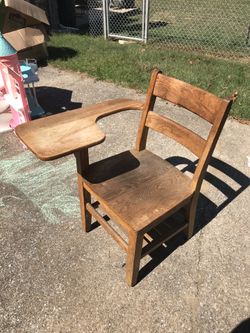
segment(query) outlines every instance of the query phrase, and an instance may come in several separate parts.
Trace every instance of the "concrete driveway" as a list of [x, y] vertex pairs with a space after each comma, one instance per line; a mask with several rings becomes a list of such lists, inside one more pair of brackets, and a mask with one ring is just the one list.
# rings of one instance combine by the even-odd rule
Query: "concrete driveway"
[[[13, 133], [0, 134], [0, 332], [157, 332], [203, 332], [231, 332], [250, 315], [250, 223], [249, 180], [250, 168], [246, 157], [250, 154], [250, 126], [230, 119], [226, 123], [212, 160], [199, 203], [195, 237], [187, 242], [180, 236], [145, 260], [140, 275], [140, 282], [132, 289], [125, 284], [125, 254], [100, 226], [88, 234], [84, 234], [81, 227], [75, 170], [75, 161], [73, 156], [50, 162], [41, 162], [22, 146]], [[48, 67], [40, 70], [40, 86], [38, 90], [38, 99], [48, 114], [117, 97], [129, 97], [143, 100], [144, 96], [132, 90], [118, 87], [113, 84], [100, 82], [82, 75]], [[139, 116], [138, 111], [129, 111], [100, 120], [99, 125], [107, 134], [107, 139], [103, 144], [91, 149], [90, 154], [91, 162], [131, 148], [134, 144]], [[150, 134], [148, 148], [163, 157], [172, 156], [171, 161], [177, 165], [191, 162], [180, 157], [195, 158], [183, 148], [158, 134]], [[170, 117], [181, 120], [191, 128], [199, 127], [202, 133], [208, 130], [208, 126], [191, 115], [186, 116], [176, 107], [168, 106]], [[158, 108], [161, 113], [166, 104], [160, 102]]]

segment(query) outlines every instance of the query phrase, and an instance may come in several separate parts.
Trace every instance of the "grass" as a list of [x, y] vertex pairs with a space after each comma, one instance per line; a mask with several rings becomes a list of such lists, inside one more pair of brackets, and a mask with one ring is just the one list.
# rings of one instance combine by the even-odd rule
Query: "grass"
[[154, 0], [151, 8], [150, 21], [162, 21], [167, 23], [167, 25], [151, 31], [151, 39], [157, 38], [160, 40], [164, 38], [173, 44], [191, 47], [191, 48], [198, 47], [207, 51], [223, 53], [233, 53], [245, 55], [249, 55], [249, 48], [246, 44], [247, 35], [249, 24], [249, 16], [250, 4], [249, 0], [238, 0], [237, 2], [230, 0], [225, 1], [211, 0], [191, 0], [187, 1], [179, 0], [170, 1], [160, 0]]
[[[249, 56], [250, 52], [250, 42], [248, 37], [250, 2], [249, 0], [238, 0], [237, 3], [233, 0], [198, 0], [191, 0], [187, 1], [179, 0], [170, 1], [162, 0], [153, 0], [150, 5], [149, 43], [166, 43], [173, 47], [177, 47], [188, 50], [202, 50], [208, 53], [215, 54], [226, 55], [232, 57]], [[131, 35], [139, 37], [141, 34], [141, 12], [136, 15], [129, 16], [119, 15], [110, 15], [110, 28], [112, 33], [116, 33], [124, 35]], [[93, 31], [97, 28], [96, 22], [93, 17], [89, 23], [93, 22]], [[140, 8], [143, 2], [136, 0], [136, 6]]]
[[175, 51], [164, 48], [147, 45], [133, 44], [120, 45], [118, 43], [82, 35], [66, 34], [56, 34], [51, 37], [49, 44], [49, 52], [50, 56], [49, 63], [56, 67], [86, 73], [100, 80], [109, 81], [145, 92], [148, 84], [152, 68], [157, 67], [167, 74], [190, 83], [207, 90], [221, 97], [227, 97], [231, 95], [233, 91], [237, 91], [239, 96], [231, 112], [232, 116], [239, 119], [250, 120], [250, 68], [249, 63], [241, 63], [208, 57], [197, 54], [180, 51]]

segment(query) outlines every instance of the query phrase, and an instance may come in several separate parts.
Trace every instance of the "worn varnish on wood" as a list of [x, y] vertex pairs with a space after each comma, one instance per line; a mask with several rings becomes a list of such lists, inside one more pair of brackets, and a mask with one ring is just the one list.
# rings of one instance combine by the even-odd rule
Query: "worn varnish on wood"
[[143, 231], [145, 232], [154, 225], [153, 221], [157, 221], [172, 213], [176, 206], [176, 202], [182, 203], [187, 201], [192, 194], [191, 183], [191, 179], [165, 160], [146, 150], [141, 151], [131, 150], [92, 164], [87, 170], [84, 176], [84, 187], [96, 198], [110, 207], [110, 209], [117, 214], [122, 222], [121, 225], [125, 230]]
[[[132, 286], [136, 284], [141, 258], [155, 250], [160, 245], [180, 232], [185, 232], [189, 239], [193, 234], [197, 202], [202, 182], [210, 159], [234, 99], [226, 100], [217, 97], [208, 92], [176, 79], [165, 76], [158, 70], [153, 70], [145, 102], [143, 103], [131, 100], [119, 99], [108, 101], [85, 108], [67, 112], [38, 120], [16, 127], [16, 133], [27, 146], [32, 151], [42, 160], [50, 160], [73, 153], [76, 157], [79, 193], [83, 228], [87, 232], [91, 230], [91, 216], [93, 216], [127, 253], [126, 278], [128, 284]], [[100, 118], [118, 112], [132, 109], [142, 110], [138, 131], [135, 150], [127, 151], [89, 165], [88, 148], [100, 143], [105, 140], [105, 134], [98, 128], [96, 121]], [[175, 140], [193, 152], [199, 159], [193, 178], [189, 178], [167, 161], [146, 150], [147, 135], [150, 128]], [[201, 117], [213, 125], [208, 136], [205, 140], [194, 132], [170, 119], [154, 112], [155, 99], [159, 97], [179, 105]], [[97, 201], [102, 209], [128, 236], [128, 242], [102, 217], [91, 202], [91, 196]], [[166, 228], [162, 228], [166, 218], [181, 209], [185, 212], [185, 219], [183, 223], [166, 223]]]
[[104, 141], [105, 139], [105, 135], [96, 124], [97, 120], [105, 116], [126, 110], [142, 110], [143, 104], [137, 101], [126, 99], [114, 99], [86, 107], [54, 115], [46, 118], [42, 118], [31, 122], [26, 126], [18, 126], [16, 129], [16, 134], [39, 159], [44, 160], [50, 160], [73, 153], [79, 150], [79, 149], [91, 147]]

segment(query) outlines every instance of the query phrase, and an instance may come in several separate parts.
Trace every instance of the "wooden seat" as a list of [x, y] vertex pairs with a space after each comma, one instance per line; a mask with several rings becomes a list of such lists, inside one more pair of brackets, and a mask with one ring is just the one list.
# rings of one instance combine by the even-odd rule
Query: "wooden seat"
[[[16, 132], [23, 142], [42, 160], [50, 160], [74, 153], [76, 158], [82, 222], [85, 232], [91, 231], [92, 215], [127, 253], [126, 276], [127, 283], [132, 286], [136, 284], [141, 258], [154, 250], [164, 242], [183, 230], [189, 239], [193, 234], [197, 202], [202, 182], [210, 159], [236, 94], [232, 96], [229, 100], [221, 99], [210, 93], [179, 80], [165, 76], [158, 70], [153, 70], [145, 102], [141, 103], [136, 101], [122, 99], [103, 102], [99, 104], [34, 121], [17, 127]], [[127, 151], [95, 163], [89, 164], [88, 148], [105, 141], [105, 134], [96, 126], [96, 121], [102, 117], [129, 109], [142, 110], [136, 142], [136, 146], [134, 150]], [[175, 140], [187, 148], [197, 156], [199, 160], [192, 178], [191, 179], [165, 160], [146, 150], [147, 135], [150, 128]], [[158, 97], [178, 105], [204, 119], [212, 125], [208, 137], [205, 139], [187, 128], [164, 116], [157, 114], [154, 110], [155, 101]], [[184, 213], [184, 223], [174, 223], [163, 228], [163, 221], [181, 208]], [[101, 206], [102, 210], [118, 225], [127, 236], [127, 241], [121, 235], [97, 209], [96, 204]], [[167, 231], [159, 233], [159, 237], [150, 237], [155, 228]], [[96, 203], [92, 204], [91, 196], [95, 199]], [[145, 247], [142, 240], [147, 239]]]
[[185, 175], [171, 164], [152, 153], [146, 150], [140, 151], [133, 150], [124, 152], [93, 164], [88, 168], [84, 177], [84, 187], [96, 198], [110, 207], [114, 215], [119, 217], [120, 224], [125, 230], [129, 229], [146, 232], [147, 228], [152, 228], [152, 221], [158, 221], [163, 218], [172, 213], [176, 206], [187, 201], [193, 193], [191, 185], [191, 179]]

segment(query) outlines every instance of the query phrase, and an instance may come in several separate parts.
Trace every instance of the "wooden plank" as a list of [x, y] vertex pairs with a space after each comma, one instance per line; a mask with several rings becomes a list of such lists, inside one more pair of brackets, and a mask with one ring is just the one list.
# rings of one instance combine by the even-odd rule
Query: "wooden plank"
[[87, 107], [65, 112], [20, 125], [16, 127], [16, 134], [35, 155], [42, 160], [52, 160], [62, 156], [68, 155], [82, 148], [88, 148], [105, 141], [105, 135], [96, 124], [97, 120], [103, 117], [119, 112], [127, 110], [142, 110], [143, 103], [137, 101], [125, 99], [116, 99], [107, 101]]
[[140, 13], [140, 8], [120, 8], [122, 9], [118, 8], [109, 8], [109, 12], [111, 13], [118, 14], [134, 14], [134, 15], [138, 13], [139, 11]]
[[197, 134], [183, 126], [174, 121], [163, 116], [155, 113], [156, 112], [149, 111], [146, 121], [146, 126], [175, 140], [193, 152], [196, 156], [200, 157], [204, 150], [206, 143], [204, 139]]
[[116, 221], [123, 229], [126, 224], [131, 230], [140, 231], [145, 230], [160, 222], [161, 218], [184, 205], [191, 197], [193, 193], [191, 189], [191, 179], [184, 174], [168, 162], [151, 153], [146, 150], [140, 151], [133, 150], [125, 152], [90, 165], [84, 177], [84, 185], [99, 202], [104, 208], [108, 207], [113, 216], [117, 216]]
[[220, 98], [206, 91], [185, 82], [160, 74], [159, 74], [157, 78], [153, 94], [158, 97], [165, 99], [176, 105], [181, 106], [194, 113], [211, 123], [213, 123], [215, 119], [218, 112], [222, 109], [226, 109], [228, 101]]

